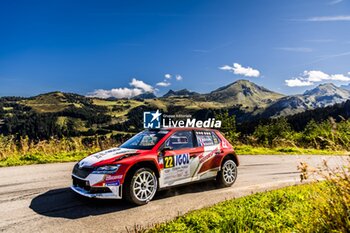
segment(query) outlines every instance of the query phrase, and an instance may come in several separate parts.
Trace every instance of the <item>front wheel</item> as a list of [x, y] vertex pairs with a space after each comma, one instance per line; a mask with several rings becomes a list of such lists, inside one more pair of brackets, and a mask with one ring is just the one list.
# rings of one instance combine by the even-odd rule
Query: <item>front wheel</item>
[[220, 187], [228, 187], [233, 185], [237, 177], [237, 166], [235, 162], [231, 159], [226, 159], [228, 160], [224, 161], [221, 167], [221, 169], [218, 173], [216, 178], [217, 182]]
[[147, 168], [141, 168], [137, 170], [136, 170], [132, 177], [126, 181], [126, 182], [123, 188], [124, 192], [124, 197], [129, 201], [138, 205], [142, 205], [146, 204], [153, 199], [154, 196], [157, 190], [158, 185], [157, 178], [155, 174], [151, 169]]

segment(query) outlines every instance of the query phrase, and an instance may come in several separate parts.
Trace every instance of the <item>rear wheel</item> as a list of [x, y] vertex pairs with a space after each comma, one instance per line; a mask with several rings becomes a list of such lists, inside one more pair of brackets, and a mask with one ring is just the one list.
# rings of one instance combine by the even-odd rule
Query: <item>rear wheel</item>
[[235, 181], [237, 177], [237, 166], [235, 162], [232, 159], [228, 159], [224, 161], [221, 167], [221, 169], [218, 173], [216, 178], [217, 182], [220, 187], [228, 187], [234, 184]]
[[158, 185], [157, 178], [155, 174], [152, 169], [146, 168], [141, 168], [137, 170], [136, 170], [134, 174], [126, 180], [124, 187], [123, 187], [125, 199], [129, 201], [138, 205], [142, 205], [146, 204], [151, 200], [152, 200], [157, 190]]

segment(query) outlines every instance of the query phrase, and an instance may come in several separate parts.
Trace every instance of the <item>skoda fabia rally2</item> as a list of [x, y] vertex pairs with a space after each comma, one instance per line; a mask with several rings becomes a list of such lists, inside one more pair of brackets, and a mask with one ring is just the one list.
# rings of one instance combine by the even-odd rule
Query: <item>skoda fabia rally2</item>
[[125, 199], [139, 205], [147, 204], [154, 196], [158, 189], [159, 190], [168, 188], [193, 182], [211, 179], [215, 179], [218, 185], [222, 187], [227, 187], [232, 185], [235, 181], [237, 177], [237, 168], [239, 161], [231, 145], [218, 130], [195, 128], [163, 128], [161, 129], [150, 129], [142, 131], [127, 141], [119, 147], [103, 151], [89, 156], [83, 159], [74, 166], [72, 174], [73, 183], [71, 189], [81, 195], [92, 198], [111, 199]]

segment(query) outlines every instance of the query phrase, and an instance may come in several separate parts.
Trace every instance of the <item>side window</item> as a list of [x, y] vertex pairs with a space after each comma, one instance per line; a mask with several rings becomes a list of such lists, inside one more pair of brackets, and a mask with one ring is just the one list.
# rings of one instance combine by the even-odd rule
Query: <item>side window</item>
[[166, 141], [165, 145], [170, 147], [174, 149], [172, 150], [177, 150], [181, 149], [190, 148], [194, 147], [193, 142], [193, 135], [192, 131], [178, 131], [171, 135], [170, 138]]
[[214, 132], [208, 131], [196, 131], [196, 134], [198, 146], [210, 146], [219, 144], [220, 142], [218, 138]]
[[213, 132], [211, 132], [213, 137], [213, 141], [215, 145], [220, 143], [220, 140], [216, 133], [212, 131]]

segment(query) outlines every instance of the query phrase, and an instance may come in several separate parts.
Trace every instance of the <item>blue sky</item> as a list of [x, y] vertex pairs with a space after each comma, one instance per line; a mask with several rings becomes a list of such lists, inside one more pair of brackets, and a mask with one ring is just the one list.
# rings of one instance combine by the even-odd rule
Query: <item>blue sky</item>
[[0, 1], [0, 96], [16, 95], [29, 96], [57, 90], [82, 94], [93, 94], [103, 96], [131, 96], [149, 90], [161, 95], [171, 88], [175, 90], [185, 88], [204, 93], [240, 79], [247, 79], [272, 90], [287, 94], [300, 93], [324, 82], [333, 82], [338, 85], [350, 83], [350, 0], [266, 0], [216, 1], [212, 0], [120, 1], [14, 1]]

